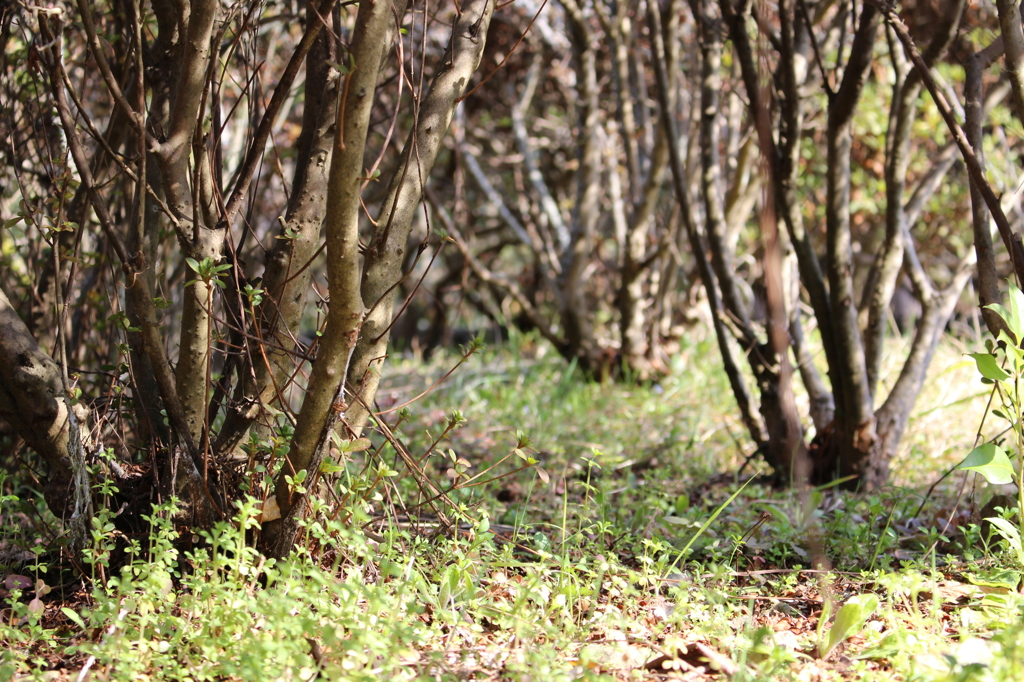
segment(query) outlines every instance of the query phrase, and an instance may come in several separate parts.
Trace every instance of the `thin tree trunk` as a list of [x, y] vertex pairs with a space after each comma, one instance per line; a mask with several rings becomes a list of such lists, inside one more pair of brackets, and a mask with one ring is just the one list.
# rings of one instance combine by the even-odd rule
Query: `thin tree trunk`
[[[864, 334], [864, 346], [868, 388], [873, 397], [876, 393], [886, 328], [888, 321], [888, 308], [894, 293], [903, 258], [903, 231], [906, 218], [904, 211], [904, 196], [911, 155], [912, 128], [921, 87], [920, 74], [915, 66], [907, 72], [905, 62], [900, 63], [902, 47], [897, 41], [894, 47], [894, 61], [898, 66], [892, 106], [885, 172], [886, 192], [886, 233], [884, 243], [874, 268], [875, 275], [868, 308], [868, 324]], [[928, 48], [923, 56], [929, 66], [945, 52], [956, 31], [965, 2], [961, 0], [949, 7], [942, 21], [936, 28]]]
[[[797, 259], [801, 283], [806, 289], [817, 320], [830, 320], [831, 306], [825, 281], [818, 258], [804, 225], [797, 193], [803, 118], [800, 89], [806, 77], [806, 58], [801, 52], [807, 40], [802, 37], [808, 30], [794, 4], [780, 6], [780, 40], [779, 81], [781, 88], [778, 146], [772, 136], [758, 142], [768, 146], [762, 152], [773, 166], [774, 196], [777, 214], [784, 220]], [[747, 92], [758, 92], [760, 81], [753, 50], [746, 28], [746, 18], [752, 7], [745, 1], [736, 9], [729, 0], [719, 0]], [[824, 386], [812, 365], [800, 362], [801, 375], [812, 402], [818, 409], [820, 418], [830, 422], [835, 409], [834, 397], [830, 391], [821, 392]], [[830, 324], [818, 324], [828, 366], [835, 366], [835, 345]], [[751, 119], [757, 121], [768, 115], [760, 98], [748, 98]]]
[[147, 278], [142, 275], [148, 267], [144, 253], [129, 254], [119, 234], [115, 231], [113, 221], [92, 177], [90, 166], [64, 92], [60, 41], [53, 38], [55, 32], [48, 23], [49, 17], [40, 13], [40, 26], [43, 34], [51, 45], [48, 64], [51, 88], [59, 117], [67, 139], [70, 153], [103, 231], [119, 260], [126, 277], [126, 288], [138, 315], [143, 346], [153, 368], [161, 399], [167, 412], [168, 419], [180, 444], [189, 457], [182, 469], [183, 477], [179, 492], [186, 501], [185, 513], [200, 526], [207, 526], [220, 512], [202, 477], [203, 461], [193, 439], [178, 395], [164, 346], [161, 330], [156, 318], [152, 292]]
[[754, 408], [752, 399], [730, 344], [729, 333], [723, 321], [724, 313], [714, 272], [707, 257], [708, 250], [694, 220], [688, 189], [689, 181], [686, 175], [678, 144], [679, 139], [669, 93], [673, 92], [674, 65], [666, 63], [663, 37], [661, 30], [661, 19], [656, 0], [647, 0], [647, 13], [652, 39], [652, 59], [655, 69], [660, 107], [660, 117], [669, 141], [669, 161], [676, 198], [680, 206], [680, 213], [710, 306], [713, 325], [726, 372], [744, 424], [758, 448], [764, 447], [768, 442], [768, 436], [761, 418]]
[[1011, 0], [996, 0], [996, 4], [1000, 27], [1000, 35], [1004, 49], [1004, 67], [1003, 71], [1011, 85], [1013, 110], [1018, 120], [1024, 122], [1024, 32], [1019, 3]]
[[598, 97], [596, 49], [592, 32], [577, 0], [561, 0], [567, 15], [576, 64], [577, 80], [579, 165], [574, 216], [569, 245], [563, 261], [561, 316], [570, 352], [581, 360], [584, 367], [591, 371], [598, 371], [589, 306], [587, 302], [583, 276], [590, 262], [599, 210], [601, 164], [598, 131], [600, 111]]
[[[1009, 253], [1015, 276], [1020, 280], [1024, 280], [1024, 245], [1019, 234], [1015, 233], [1006, 216], [999, 199], [986, 177], [984, 169], [974, 145], [970, 143], [964, 131], [957, 121], [946, 97], [927, 68], [910, 35], [906, 26], [896, 13], [894, 8], [888, 5], [883, 7], [885, 19], [893, 29], [903, 44], [911, 60], [921, 71], [922, 79], [960, 151], [972, 182], [976, 184], [978, 192], [993, 218], [1004, 245]], [[994, 43], [991, 48], [996, 49]]]
[[[877, 438], [868, 457], [841, 471], [842, 475], [858, 475], [865, 490], [877, 489], [888, 482], [889, 464], [904, 433], [936, 348], [963, 289], [970, 277], [974, 258], [964, 260], [945, 289], [929, 296], [925, 302], [922, 317], [917, 326], [910, 353], [893, 388], [876, 414], [876, 424]], [[922, 277], [923, 273], [918, 263], [916, 268]], [[909, 239], [909, 231], [904, 234]]]
[[274, 556], [285, 556], [293, 547], [310, 490], [315, 490], [317, 476], [335, 419], [344, 409], [344, 382], [366, 310], [359, 293], [359, 219], [364, 153], [378, 77], [378, 68], [387, 46], [388, 23], [391, 19], [391, 3], [387, 0], [370, 0], [360, 4], [346, 66], [349, 71], [340, 89], [335, 147], [332, 154], [326, 203], [325, 231], [331, 302], [288, 454], [275, 483], [275, 498], [282, 517], [263, 523], [264, 542]]
[[473, 0], [462, 5], [462, 11], [453, 28], [452, 38], [442, 61], [445, 67], [440, 70], [420, 106], [418, 122], [408, 139], [378, 216], [375, 230], [365, 254], [365, 268], [361, 286], [364, 305], [369, 309], [353, 358], [349, 380], [363, 401], [351, 403], [345, 416], [348, 426], [359, 432], [369, 417], [363, 405], [371, 405], [379, 385], [383, 363], [386, 356], [394, 310], [394, 305], [414, 215], [421, 205], [424, 184], [432, 169], [454, 115], [454, 111], [481, 59], [487, 32], [494, 7], [494, 0]]
[[[748, 312], [737, 287], [733, 253], [728, 247], [724, 205], [721, 188], [720, 128], [719, 124], [722, 83], [721, 71], [722, 35], [719, 18], [711, 13], [711, 4], [705, 5], [704, 0], [692, 0], [691, 6], [699, 28], [699, 47], [701, 55], [700, 122], [699, 144], [701, 163], [701, 189], [707, 238], [713, 267], [722, 292], [722, 298], [726, 311], [733, 316], [742, 329], [750, 330], [750, 321]], [[752, 339], [744, 339], [745, 346]]]
[[[974, 244], [977, 259], [978, 293], [982, 318], [990, 332], [996, 337], [1006, 324], [999, 315], [987, 306], [1002, 302], [991, 232], [991, 216], [980, 186], [973, 177], [969, 176]], [[984, 167], [985, 162], [982, 140], [983, 136], [984, 110], [983, 73], [1002, 51], [1003, 39], [999, 39], [987, 48], [966, 57], [964, 95], [965, 122], [964, 129], [969, 143], [975, 151], [979, 163]]]
[[[190, 157], [193, 150], [193, 135], [203, 99], [212, 53], [210, 42], [219, 4], [213, 0], [198, 0], [190, 5], [187, 17], [178, 18], [185, 26], [185, 35], [179, 46], [170, 105], [169, 129], [167, 139], [161, 143], [155, 154], [168, 204], [177, 220], [191, 227], [191, 239], [184, 245], [187, 255], [198, 261], [208, 258], [219, 259], [225, 231], [214, 229], [207, 219], [209, 211], [194, 203], [192, 188], [199, 176], [190, 172]], [[176, 378], [176, 388], [193, 443], [201, 441], [205, 422], [210, 342], [210, 301], [213, 285], [201, 280], [186, 288]], [[204, 154], [195, 158], [196, 171], [209, 164]]]
[[[227, 410], [225, 422], [218, 435], [216, 450], [220, 455], [233, 451], [267, 403], [282, 398], [287, 378], [294, 369], [295, 361], [289, 351], [294, 348], [312, 277], [311, 262], [319, 247], [334, 145], [340, 77], [333, 76], [328, 62], [337, 60], [334, 38], [329, 31], [323, 31], [307, 57], [307, 69], [302, 129], [297, 142], [298, 152], [294, 179], [283, 225], [266, 257], [262, 287], [265, 300], [257, 310], [260, 344], [246, 344], [248, 360], [239, 372], [239, 381], [234, 397]], [[319, 21], [311, 6], [307, 11], [307, 21]]]
[[[830, 376], [837, 405], [837, 448], [834, 452], [845, 467], [858, 468], [861, 460], [868, 456], [875, 441], [874, 417], [854, 292], [850, 216], [852, 118], [863, 89], [872, 60], [873, 48], [878, 30], [878, 13], [868, 4], [862, 11], [841, 85], [829, 102], [827, 132], [827, 169], [826, 173], [827, 201], [826, 214], [829, 288], [831, 317], [828, 321], [833, 331], [837, 363], [830, 363]], [[827, 322], [819, 317], [819, 325]]]
[[[621, 87], [620, 91], [623, 137], [627, 144], [627, 160], [629, 164], [631, 184], [637, 183], [631, 193], [634, 202], [623, 242], [620, 247], [622, 252], [619, 287], [616, 296], [621, 344], [621, 363], [623, 368], [638, 372], [642, 377], [651, 372], [651, 362], [656, 362], [650, 351], [655, 331], [647, 329], [648, 324], [657, 326], [655, 322], [645, 320], [649, 304], [644, 293], [644, 274], [649, 271], [650, 263], [647, 258], [647, 242], [668, 163], [668, 140], [663, 126], [659, 126], [653, 135], [654, 143], [646, 180], [640, 189], [639, 150], [634, 150], [637, 157], [634, 171], [630, 142], [635, 147], [635, 116], [627, 79], [629, 71], [628, 54], [617, 53], [617, 65]], [[679, 0], [672, 0], [666, 9], [666, 30], [669, 35], [675, 35], [679, 14]], [[666, 59], [674, 64], [677, 59], [678, 41], [672, 41], [667, 47]], [[625, 38], [619, 43], [627, 44]]]

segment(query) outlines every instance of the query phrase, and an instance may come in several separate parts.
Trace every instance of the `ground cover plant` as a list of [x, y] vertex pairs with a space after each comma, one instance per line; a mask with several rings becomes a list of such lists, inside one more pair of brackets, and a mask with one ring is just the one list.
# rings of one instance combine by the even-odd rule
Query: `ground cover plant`
[[1024, 38], [1019, 4], [866, 0], [460, 0], [438, 4], [414, 0], [7, 0], [0, 15], [0, 673], [20, 677], [213, 679], [542, 677], [923, 678], [1014, 677], [1024, 545], [1024, 354], [1024, 263], [1020, 120], [1024, 120]]
[[[344, 508], [345, 518], [321, 519], [306, 526], [297, 553], [283, 560], [266, 559], [251, 547], [261, 507], [255, 502], [240, 505], [233, 517], [183, 544], [166, 505], [148, 517], [153, 530], [120, 546], [99, 516], [83, 566], [61, 568], [37, 540], [39, 525], [48, 524], [45, 505], [4, 479], [4, 606], [0, 627], [4, 679], [667, 679], [1016, 679], [1023, 665], [1019, 556], [981, 534], [981, 486], [972, 472], [958, 471], [923, 499], [937, 469], [954, 466], [969, 452], [987, 394], [973, 363], [952, 344], [942, 347], [939, 363], [947, 369], [927, 386], [915, 422], [940, 418], [948, 451], [913, 443], [896, 463], [900, 484], [864, 495], [836, 489], [781, 490], [755, 475], [763, 460], [745, 461], [724, 378], [716, 366], [688, 361], [708, 354], [707, 341], [686, 348], [676, 369], [659, 384], [630, 387], [579, 382], [574, 370], [531, 339], [516, 339], [514, 348], [486, 350], [415, 406], [402, 429], [411, 453], [435, 443], [425, 465], [437, 481], [470, 478], [519, 448], [537, 463], [524, 470], [507, 458], [491, 475], [512, 474], [453, 494], [463, 509], [456, 528], [440, 535], [429, 517], [390, 522], [385, 510], [409, 493], [406, 481], [384, 475], [370, 496]], [[405, 361], [382, 387], [382, 401], [434, 383], [459, 359], [445, 354], [428, 365]], [[338, 464], [345, 472], [337, 492], [373, 484], [384, 462], [396, 456], [381, 443]], [[929, 478], [916, 480], [918, 459], [928, 460]], [[461, 411], [458, 427], [446, 431], [455, 404]]]

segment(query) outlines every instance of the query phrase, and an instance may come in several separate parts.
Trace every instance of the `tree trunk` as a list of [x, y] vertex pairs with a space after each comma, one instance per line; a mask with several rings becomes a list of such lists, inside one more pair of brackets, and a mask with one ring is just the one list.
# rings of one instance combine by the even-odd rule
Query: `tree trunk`
[[[360, 5], [349, 53], [349, 71], [340, 89], [336, 141], [330, 169], [325, 227], [331, 302], [288, 454], [275, 483], [275, 497], [282, 517], [263, 524], [264, 542], [275, 556], [285, 556], [295, 542], [309, 494], [297, 488], [313, 489], [334, 422], [343, 408], [344, 395], [343, 385], [365, 312], [359, 293], [359, 216], [364, 152], [378, 78], [378, 68], [386, 48], [387, 27], [391, 17], [391, 4], [383, 0], [371, 0]], [[301, 474], [306, 477], [300, 487]]]
[[[353, 356], [349, 380], [366, 405], [372, 404], [380, 379], [389, 341], [398, 281], [402, 278], [402, 269], [413, 219], [423, 197], [423, 183], [433, 167], [457, 105], [480, 62], [494, 6], [494, 0], [474, 0], [462, 6], [462, 14], [456, 22], [443, 62], [446, 66], [439, 71], [420, 107], [418, 123], [407, 141], [378, 216], [375, 229], [366, 252], [361, 288], [363, 302], [369, 311]], [[347, 424], [357, 432], [363, 428], [369, 415], [360, 402], [350, 401], [345, 417]]]
[[43, 483], [43, 495], [51, 511], [68, 526], [70, 546], [77, 551], [88, 539], [88, 532], [92, 511], [90, 481], [86, 468], [82, 433], [79, 420], [84, 414], [76, 415], [65, 390], [60, 368], [39, 346], [11, 305], [5, 293], [0, 289], [0, 416], [39, 454], [46, 466]]

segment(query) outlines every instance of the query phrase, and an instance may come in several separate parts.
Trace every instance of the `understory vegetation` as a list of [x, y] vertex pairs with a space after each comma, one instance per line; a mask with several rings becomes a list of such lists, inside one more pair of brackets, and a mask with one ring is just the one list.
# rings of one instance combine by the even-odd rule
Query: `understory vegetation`
[[[710, 341], [688, 344], [664, 380], [644, 386], [589, 383], [534, 338], [517, 337], [500, 347], [476, 352], [446, 381], [408, 409], [395, 433], [435, 482], [459, 487], [449, 493], [461, 508], [448, 529], [426, 514], [395, 522], [387, 511], [415, 495], [410, 478], [391, 476], [395, 451], [376, 435], [361, 453], [335, 453], [332, 489], [344, 499], [331, 520], [314, 513], [288, 559], [268, 559], [252, 548], [268, 479], [253, 478], [252, 499], [210, 530], [183, 539], [172, 523], [172, 502], [156, 507], [138, 538], [111, 535], [110, 511], [97, 514], [83, 564], [62, 563], [46, 539], [58, 527], [27, 482], [4, 478], [2, 560], [4, 610], [0, 619], [0, 678], [128, 680], [429, 679], [831, 679], [1012, 680], [1024, 671], [1024, 599], [1018, 591], [1024, 566], [1016, 552], [982, 536], [982, 505], [993, 493], [974, 472], [955, 471], [930, 490], [973, 446], [990, 391], [957, 341], [944, 342], [893, 470], [893, 484], [864, 495], [825, 487], [778, 489], [759, 470], [764, 460], [743, 450], [727, 384]], [[439, 354], [430, 362], [400, 361], [380, 388], [381, 407], [428, 389], [462, 358]]]
[[1024, 23], [1019, 2], [952, 0], [490, 0], [0, 0], [0, 680], [413, 680], [425, 679], [1019, 680], [1024, 669], [1024, 240]]

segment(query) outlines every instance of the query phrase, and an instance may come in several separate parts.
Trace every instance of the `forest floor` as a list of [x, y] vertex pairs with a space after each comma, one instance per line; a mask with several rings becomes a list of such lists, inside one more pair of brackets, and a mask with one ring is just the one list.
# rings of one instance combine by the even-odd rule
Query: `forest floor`
[[[249, 547], [259, 503], [241, 505], [236, 520], [193, 540], [187, 551], [163, 512], [154, 514], [153, 529], [117, 567], [108, 567], [115, 540], [97, 531], [94, 549], [78, 572], [56, 566], [37, 536], [45, 518], [0, 480], [0, 580], [0, 680], [303, 680], [318, 679], [715, 680], [1024, 680], [1024, 596], [1020, 592], [1024, 550], [987, 545], [980, 536], [981, 508], [994, 492], [977, 476], [955, 471], [940, 481], [975, 445], [988, 394], [963, 346], [951, 340], [940, 349], [893, 468], [892, 485], [870, 494], [841, 493], [836, 487], [790, 490], [772, 488], [743, 434], [713, 344], [696, 342], [678, 353], [671, 376], [657, 384], [635, 386], [589, 383], [534, 341], [519, 339], [512, 346], [477, 352], [426, 397], [386, 417], [406, 447], [438, 485], [453, 486], [450, 505], [424, 504], [413, 480], [395, 473], [395, 453], [374, 435], [367, 451], [337, 456], [335, 499], [324, 507], [324, 521], [310, 525], [302, 551], [286, 562], [266, 561]], [[391, 365], [378, 399], [388, 411], [433, 385], [459, 360], [456, 354], [424, 363], [406, 359]], [[902, 347], [896, 340], [886, 369], [897, 366]]]

